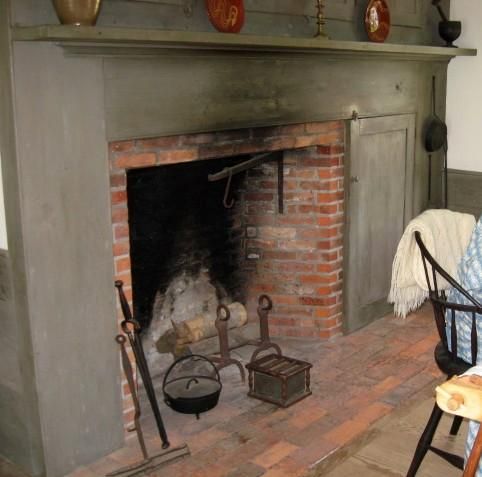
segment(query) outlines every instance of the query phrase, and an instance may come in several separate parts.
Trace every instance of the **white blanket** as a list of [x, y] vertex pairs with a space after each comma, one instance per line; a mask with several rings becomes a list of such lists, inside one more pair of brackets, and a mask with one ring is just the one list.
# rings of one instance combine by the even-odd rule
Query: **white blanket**
[[[414, 233], [419, 231], [426, 248], [442, 267], [457, 280], [457, 266], [469, 243], [475, 223], [475, 219], [472, 215], [454, 212], [443, 209], [432, 209], [424, 212], [410, 222], [406, 228], [398, 246], [396, 254], [393, 262], [391, 287], [388, 299], [389, 302], [394, 304], [394, 313], [399, 316], [404, 317], [410, 312], [418, 308], [426, 299], [429, 294], [420, 251], [416, 243]], [[446, 281], [438, 284], [441, 289], [448, 288]]]

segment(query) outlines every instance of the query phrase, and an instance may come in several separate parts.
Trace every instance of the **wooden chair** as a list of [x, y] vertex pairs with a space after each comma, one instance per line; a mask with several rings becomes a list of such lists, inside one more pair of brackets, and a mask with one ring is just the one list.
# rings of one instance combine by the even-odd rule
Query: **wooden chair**
[[[482, 315], [482, 305], [475, 299], [453, 278], [442, 268], [427, 250], [422, 240], [419, 232], [415, 232], [415, 238], [422, 255], [422, 259], [429, 291], [429, 298], [433, 308], [436, 325], [440, 339], [434, 350], [435, 360], [440, 370], [449, 378], [453, 376], [462, 374], [476, 364], [478, 349], [478, 341], [476, 323], [478, 315]], [[433, 438], [443, 413], [442, 409], [435, 403], [433, 410], [418, 443], [406, 477], [414, 477], [428, 450], [432, 451], [458, 468], [463, 469], [464, 462], [463, 457], [447, 452], [432, 445]], [[470, 342], [472, 362], [467, 362], [457, 357], [457, 312], [465, 312], [471, 316], [471, 327]], [[470, 305], [448, 302], [444, 290], [438, 289], [442, 278], [466, 298]], [[455, 415], [450, 431], [451, 436], [457, 434], [463, 418]], [[451, 341], [449, 349], [446, 333], [446, 315], [451, 322]]]
[[[454, 415], [480, 422], [482, 421], [482, 377], [474, 372], [479, 372], [478, 368], [472, 368], [467, 375], [460, 377], [456, 376], [436, 387], [436, 399], [438, 406], [446, 412]], [[482, 427], [480, 425], [470, 453], [468, 457], [462, 477], [473, 477], [476, 475], [482, 453]]]

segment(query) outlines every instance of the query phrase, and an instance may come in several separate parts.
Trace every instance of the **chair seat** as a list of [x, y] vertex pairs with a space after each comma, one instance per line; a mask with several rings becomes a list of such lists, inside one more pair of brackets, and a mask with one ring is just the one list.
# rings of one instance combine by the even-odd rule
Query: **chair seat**
[[435, 360], [440, 370], [449, 377], [462, 374], [474, 365], [459, 358], [453, 358], [443, 342], [439, 342], [435, 348], [434, 353]]

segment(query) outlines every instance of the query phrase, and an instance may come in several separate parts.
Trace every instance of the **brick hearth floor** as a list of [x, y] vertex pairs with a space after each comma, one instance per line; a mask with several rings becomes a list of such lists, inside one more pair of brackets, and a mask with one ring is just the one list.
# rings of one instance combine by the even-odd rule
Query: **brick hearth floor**
[[[421, 389], [440, 381], [442, 377], [433, 361], [433, 351], [437, 338], [430, 307], [426, 304], [421, 310], [404, 320], [388, 316], [348, 336], [341, 336], [327, 342], [292, 339], [277, 340], [286, 355], [313, 363], [311, 378], [313, 395], [286, 409], [247, 397], [247, 385], [240, 382], [239, 373], [234, 366], [221, 371], [223, 389], [218, 406], [206, 413], [198, 421], [193, 415], [184, 415], [173, 412], [162, 403], [161, 383], [156, 381], [156, 390], [172, 447], [187, 442], [192, 455], [152, 472], [151, 476], [190, 477], [296, 477], [316, 473], [316, 466], [324, 466], [332, 459], [341, 460], [350, 447], [363, 439], [371, 425], [409, 400]], [[120, 467], [141, 460], [136, 438], [132, 436], [127, 440], [126, 447], [91, 465], [77, 470], [69, 477], [100, 477]], [[142, 421], [149, 452], [153, 454], [161, 451], [159, 439], [155, 433], [154, 421], [144, 404], [146, 411]], [[244, 361], [250, 356], [253, 347], [246, 347], [236, 351], [236, 355]]]

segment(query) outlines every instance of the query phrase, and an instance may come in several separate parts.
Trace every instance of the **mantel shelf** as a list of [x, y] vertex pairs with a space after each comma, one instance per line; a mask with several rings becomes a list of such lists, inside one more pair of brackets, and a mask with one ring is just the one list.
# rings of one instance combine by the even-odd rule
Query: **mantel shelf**
[[33, 41], [54, 42], [66, 48], [100, 54], [110, 51], [119, 54], [134, 49], [155, 55], [157, 49], [189, 49], [223, 51], [243, 51], [303, 53], [337, 55], [388, 56], [403, 59], [428, 60], [449, 60], [457, 56], [474, 56], [478, 54], [476, 49], [415, 45], [330, 40], [321, 39], [245, 35], [202, 32], [171, 31], [152, 29], [109, 27], [77, 27], [61, 25], [43, 25], [28, 27], [14, 27], [12, 31], [13, 41]]

